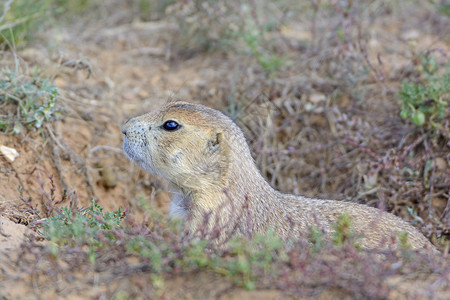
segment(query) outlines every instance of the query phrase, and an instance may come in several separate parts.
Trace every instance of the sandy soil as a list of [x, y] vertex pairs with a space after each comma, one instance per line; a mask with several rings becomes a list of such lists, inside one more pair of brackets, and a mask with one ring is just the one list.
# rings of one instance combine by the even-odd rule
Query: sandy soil
[[[160, 106], [167, 98], [172, 96], [204, 103], [222, 109], [220, 84], [223, 76], [231, 76], [237, 72], [240, 61], [251, 58], [236, 57], [222, 53], [203, 53], [184, 60], [172, 53], [171, 42], [177, 30], [174, 24], [161, 22], [139, 22], [93, 31], [84, 31], [78, 40], [68, 28], [49, 31], [58, 50], [48, 46], [46, 39], [38, 41], [31, 46], [17, 51], [24, 65], [39, 66], [47, 76], [52, 76], [61, 93], [60, 101], [65, 117], [46, 126], [50, 135], [44, 137], [37, 131], [30, 131], [20, 135], [0, 134], [0, 144], [16, 149], [20, 156], [12, 163], [0, 157], [0, 299], [49, 299], [53, 298], [82, 299], [90, 298], [105, 299], [125, 287], [136, 286], [143, 290], [149, 279], [149, 274], [108, 280], [107, 274], [100, 274], [99, 282], [83, 285], [82, 279], [67, 287], [66, 282], [57, 278], [51, 284], [48, 278], [29, 278], [15, 267], [18, 259], [15, 254], [29, 235], [38, 235], [36, 224], [42, 221], [30, 212], [34, 209], [45, 213], [47, 202], [63, 200], [66, 194], [78, 200], [81, 206], [87, 206], [94, 197], [107, 210], [125, 208], [138, 223], [144, 217], [137, 199], [141, 196], [166, 212], [170, 196], [162, 179], [146, 173], [128, 161], [121, 150], [122, 136], [120, 127], [127, 119]], [[249, 291], [236, 287], [232, 282], [219, 276], [202, 272], [198, 274], [179, 275], [168, 279], [158, 296], [167, 299], [277, 299], [288, 297], [278, 288], [268, 288]], [[401, 292], [391, 292], [390, 299], [406, 299], [410, 287], [424, 290], [423, 298], [428, 298], [426, 293], [433, 276], [422, 281], [405, 278], [392, 278], [387, 283]], [[319, 287], [315, 299], [352, 298], [346, 292], [336, 288], [321, 291]], [[424, 47], [433, 44], [435, 48], [449, 49], [448, 43], [431, 34], [417, 41]], [[390, 44], [374, 33], [369, 54], [371, 60], [375, 60], [377, 52]], [[401, 68], [403, 58], [386, 55], [383, 63], [393, 70]], [[413, 36], [418, 33], [398, 25], [388, 29], [395, 35]], [[309, 38], [302, 31], [286, 30], [286, 37], [299, 40]], [[299, 183], [291, 192], [301, 188], [303, 193], [314, 194], [318, 190]], [[437, 197], [433, 205], [443, 213], [448, 202]], [[315, 125], [328, 124], [323, 115], [318, 114], [310, 120]], [[449, 291], [444, 289], [441, 299], [450, 298]], [[77, 63], [75, 68], [63, 64], [69, 61]], [[448, 166], [444, 166], [439, 172], [448, 172]], [[255, 72], [250, 68], [246, 71], [251, 76]], [[84, 274], [71, 274], [79, 279]], [[374, 32], [381, 29], [380, 25], [373, 28]], [[7, 54], [2, 60], [8, 65]], [[345, 100], [338, 105], [346, 107]], [[343, 195], [333, 195], [339, 199]], [[51, 190], [53, 181], [55, 191]]]

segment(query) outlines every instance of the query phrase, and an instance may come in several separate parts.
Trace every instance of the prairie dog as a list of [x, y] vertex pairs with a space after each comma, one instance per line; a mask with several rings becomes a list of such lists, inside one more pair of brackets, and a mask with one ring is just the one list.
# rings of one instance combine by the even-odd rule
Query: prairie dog
[[244, 135], [240, 128], [228, 117], [216, 110], [202, 105], [178, 101], [170, 101], [157, 110], [131, 119], [124, 124], [122, 131], [125, 136], [123, 147], [128, 157], [146, 171], [160, 176], [167, 180], [174, 193], [171, 203], [170, 215], [190, 219], [191, 230], [201, 225], [206, 213], [213, 220], [226, 227], [231, 227], [236, 215], [244, 216], [234, 228], [233, 233], [242, 234], [264, 232], [271, 228], [284, 239], [307, 235], [311, 227], [315, 226], [330, 235], [334, 230], [334, 225], [341, 214], [348, 214], [352, 219], [352, 230], [362, 235], [360, 246], [370, 249], [388, 244], [400, 232], [408, 232], [408, 241], [413, 249], [435, 249], [428, 239], [415, 228], [398, 217], [378, 209], [355, 203], [330, 200], [322, 200], [280, 193], [272, 188], [257, 169]]

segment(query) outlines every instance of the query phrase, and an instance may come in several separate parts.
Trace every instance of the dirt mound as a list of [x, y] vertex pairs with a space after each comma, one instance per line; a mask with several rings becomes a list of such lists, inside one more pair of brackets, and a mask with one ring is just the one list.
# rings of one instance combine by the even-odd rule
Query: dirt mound
[[2, 216], [0, 218], [0, 255], [2, 255], [1, 253], [10, 252], [16, 252], [25, 240], [25, 235], [31, 233], [31, 230], [24, 225], [15, 223], [11, 221], [7, 218]]

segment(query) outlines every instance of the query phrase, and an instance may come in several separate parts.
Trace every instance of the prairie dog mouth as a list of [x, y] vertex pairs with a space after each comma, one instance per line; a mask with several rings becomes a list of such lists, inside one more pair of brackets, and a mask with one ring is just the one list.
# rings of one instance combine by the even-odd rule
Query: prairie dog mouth
[[135, 145], [134, 145], [128, 141], [128, 140], [125, 136], [123, 143], [123, 148], [124, 152], [129, 159], [135, 162], [139, 163], [143, 162], [143, 159], [139, 158], [139, 156], [137, 152], [136, 154], [136, 149]]
[[[155, 174], [156, 174], [155, 170], [154, 169], [151, 165], [152, 158], [150, 157], [146, 159], [141, 151], [136, 151], [136, 147], [132, 142], [131, 144], [125, 136], [123, 143], [123, 148], [124, 152], [129, 159], [134, 162], [142, 168], [148, 172]], [[150, 159], [150, 161], [147, 160]]]
[[135, 161], [134, 154], [132, 150], [132, 148], [125, 135], [123, 143], [123, 148], [124, 152], [131, 160]]

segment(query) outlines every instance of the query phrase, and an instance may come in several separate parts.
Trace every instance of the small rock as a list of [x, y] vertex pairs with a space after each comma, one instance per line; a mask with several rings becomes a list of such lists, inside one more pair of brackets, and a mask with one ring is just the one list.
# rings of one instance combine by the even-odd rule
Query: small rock
[[381, 45], [379, 41], [380, 40], [378, 40], [375, 38], [371, 38], [369, 41], [369, 47], [374, 48], [376, 48], [380, 46]]
[[67, 83], [68, 82], [64, 79], [60, 77], [56, 77], [53, 81], [53, 84], [60, 88], [65, 86]]
[[440, 212], [443, 212], [445, 209], [447, 205], [447, 199], [442, 198], [438, 197], [435, 197], [431, 198], [431, 203], [434, 209], [435, 209]]
[[140, 90], [138, 93], [139, 97], [143, 99], [148, 98], [150, 95], [148, 91], [144, 90]]
[[447, 163], [446, 162], [443, 158], [439, 157], [437, 157], [434, 162], [435, 166], [436, 166], [437, 170], [441, 171], [445, 169], [447, 167]]
[[123, 92], [125, 93], [121, 93], [123, 94], [121, 95], [123, 99], [128, 101], [132, 101], [136, 100], [136, 96], [135, 93], [131, 92]]
[[317, 103], [326, 101], [326, 96], [324, 94], [318, 93], [313, 93], [315, 94], [311, 94], [309, 98], [309, 101], [315, 104], [317, 104]]
[[401, 38], [404, 40], [415, 40], [419, 39], [420, 35], [420, 32], [416, 30], [412, 29], [413, 30], [409, 30], [403, 33], [402, 32]]
[[378, 173], [370, 173], [366, 175], [363, 175], [364, 181], [364, 185], [366, 190], [368, 190], [372, 189], [377, 186], [378, 182]]
[[337, 103], [338, 107], [342, 109], [345, 108], [347, 108], [350, 104], [351, 102], [349, 97], [348, 96], [345, 96], [341, 97], [336, 100], [335, 99], [335, 103]]
[[191, 86], [198, 88], [204, 88], [208, 85], [207, 84], [206, 80], [201, 79], [199, 78], [195, 78], [197, 79], [193, 79], [190, 83]]
[[326, 126], [327, 125], [327, 121], [325, 117], [320, 114], [315, 114], [310, 116], [310, 120], [311, 124], [322, 128]]
[[19, 154], [16, 149], [1, 145], [0, 148], [0, 154], [5, 157], [8, 161], [12, 163], [19, 155]]
[[308, 41], [312, 39], [312, 35], [311, 31], [306, 29], [299, 25], [297, 26], [285, 26], [281, 28], [281, 34], [285, 37], [290, 39], [299, 40], [304, 40]]
[[12, 251], [19, 251], [21, 244], [25, 241], [26, 237], [25, 234], [30, 234], [31, 232], [27, 227], [21, 224], [17, 224], [7, 218], [3, 216], [0, 216], [0, 256], [3, 255], [3, 251], [11, 252]]

